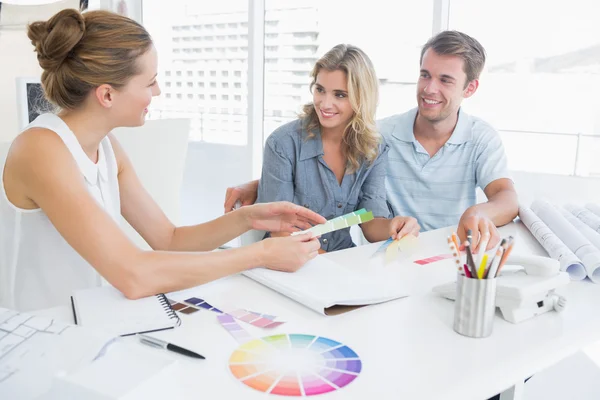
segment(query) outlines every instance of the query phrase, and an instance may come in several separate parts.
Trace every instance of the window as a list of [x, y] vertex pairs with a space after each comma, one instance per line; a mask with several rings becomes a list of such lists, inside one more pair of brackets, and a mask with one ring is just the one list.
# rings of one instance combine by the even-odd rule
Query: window
[[[373, 62], [380, 82], [380, 96], [377, 117], [381, 118], [403, 112], [415, 106], [415, 88], [419, 74], [418, 61], [421, 47], [431, 35], [433, 18], [433, 1], [400, 0], [395, 2], [384, 0], [371, 0], [368, 7], [364, 7], [364, 2], [359, 0], [336, 0], [308, 3], [303, 7], [295, 7], [293, 3], [266, 0], [265, 51], [268, 60], [265, 64], [264, 117], [264, 139], [279, 126], [296, 118], [303, 104], [313, 100], [309, 89], [310, 79], [309, 74], [318, 58], [339, 43], [351, 43], [361, 48]], [[275, 34], [274, 29], [286, 28], [285, 33]]]
[[165, 76], [166, 76], [170, 77], [171, 75], [171, 71], [167, 71], [165, 72]]
[[[598, 57], [600, 45], [600, 26], [596, 20], [598, 7], [596, 0], [575, 0], [550, 6], [543, 0], [520, 1], [508, 0], [484, 8], [475, 0], [451, 0], [449, 28], [460, 30], [479, 40], [486, 50], [487, 60], [477, 93], [463, 103], [466, 111], [485, 120], [499, 130], [507, 153], [510, 169], [561, 174], [600, 175], [600, 112], [596, 98], [600, 85], [600, 62]], [[473, 18], [474, 6], [478, 11], [477, 18]], [[530, 151], [542, 147], [544, 151]], [[536, 26], [532, 30], [532, 20]]]
[[[185, 87], [185, 93], [177, 95], [168, 105], [168, 112], [160, 107], [167, 107], [163, 102], [158, 101], [152, 102], [150, 118], [192, 118], [191, 124], [194, 128], [189, 140], [235, 145], [247, 145], [247, 132], [231, 128], [234, 116], [231, 112], [234, 100], [229, 93], [231, 84], [220, 82], [221, 78], [228, 79], [233, 61], [239, 61], [235, 68], [245, 73], [247, 69], [247, 57], [225, 51], [232, 47], [248, 47], [248, 0], [231, 0], [218, 4], [207, 6], [206, 2], [191, 0], [178, 0], [165, 7], [163, 2], [143, 0], [143, 23], [155, 40], [159, 56], [159, 69], [164, 67], [175, 72], [179, 82], [171, 84], [180, 89]], [[218, 125], [210, 127], [203, 120], [204, 111], [200, 111], [197, 102], [201, 100], [207, 100], [206, 107], [211, 107], [211, 102], [217, 102], [216, 107], [222, 108]], [[210, 88], [211, 93], [198, 93], [206, 87]], [[199, 81], [207, 76], [214, 82]], [[219, 135], [210, 135], [211, 130], [216, 130]], [[172, 51], [174, 46], [181, 53], [177, 54]], [[246, 122], [246, 110], [241, 113]], [[177, 43], [173, 40], [175, 35], [179, 39]], [[245, 85], [245, 81], [239, 79], [241, 84]]]

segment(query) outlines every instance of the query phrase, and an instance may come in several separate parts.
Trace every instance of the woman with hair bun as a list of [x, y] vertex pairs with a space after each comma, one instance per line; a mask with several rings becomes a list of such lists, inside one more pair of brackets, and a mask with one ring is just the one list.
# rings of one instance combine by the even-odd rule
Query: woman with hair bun
[[[142, 26], [132, 20], [107, 11], [81, 12], [69, 9], [61, 11], [47, 21], [33, 22], [27, 29], [43, 73], [41, 78], [46, 97], [57, 109], [57, 113], [40, 115], [13, 142], [4, 165], [0, 168], [0, 306], [28, 310], [67, 304], [72, 290], [100, 285], [101, 276], [131, 299], [187, 288], [258, 266], [293, 272], [318, 253], [319, 242], [309, 234], [272, 239], [241, 248], [218, 252], [207, 252], [251, 229], [293, 232], [306, 229], [312, 224], [325, 222], [324, 218], [302, 207], [286, 202], [263, 204], [244, 208], [204, 224], [177, 228], [172, 224], [141, 185], [126, 154], [110, 132], [117, 127], [142, 126], [152, 98], [161, 94], [157, 81], [157, 54], [149, 34]], [[118, 226], [122, 215], [154, 250], [144, 251], [136, 247]]]

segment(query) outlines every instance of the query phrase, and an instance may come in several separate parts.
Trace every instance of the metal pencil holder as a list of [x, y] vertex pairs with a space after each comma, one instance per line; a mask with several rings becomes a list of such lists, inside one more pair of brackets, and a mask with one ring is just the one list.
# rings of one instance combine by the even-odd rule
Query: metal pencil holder
[[458, 333], [465, 336], [477, 338], [481, 338], [488, 337], [492, 333], [495, 314], [496, 283], [497, 279], [481, 279], [469, 278], [458, 273], [454, 317], [454, 330]]

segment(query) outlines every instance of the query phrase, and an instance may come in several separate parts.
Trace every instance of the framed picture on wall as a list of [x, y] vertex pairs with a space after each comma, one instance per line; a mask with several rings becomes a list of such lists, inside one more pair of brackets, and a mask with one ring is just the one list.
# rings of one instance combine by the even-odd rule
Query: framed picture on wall
[[22, 130], [39, 115], [44, 113], [53, 111], [55, 107], [46, 100], [41, 83], [39, 78], [29, 77], [21, 77], [16, 78], [17, 92], [17, 106], [19, 117], [19, 130]]

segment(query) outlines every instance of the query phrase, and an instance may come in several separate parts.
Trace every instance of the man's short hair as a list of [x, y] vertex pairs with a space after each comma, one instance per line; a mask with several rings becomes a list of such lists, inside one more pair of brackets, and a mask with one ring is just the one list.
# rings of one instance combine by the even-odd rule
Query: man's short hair
[[453, 55], [461, 58], [464, 62], [463, 69], [467, 77], [467, 83], [471, 81], [479, 78], [485, 64], [486, 53], [483, 47], [477, 40], [466, 34], [455, 30], [443, 31], [431, 38], [423, 47], [421, 52], [420, 63], [422, 63], [423, 57], [426, 51], [430, 48], [440, 55]]

